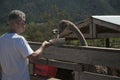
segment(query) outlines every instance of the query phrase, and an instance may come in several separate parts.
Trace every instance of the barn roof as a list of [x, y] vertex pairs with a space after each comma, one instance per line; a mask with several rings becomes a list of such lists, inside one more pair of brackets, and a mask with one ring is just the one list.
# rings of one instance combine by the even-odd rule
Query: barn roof
[[120, 25], [120, 16], [119, 15], [113, 16], [115, 15], [108, 15], [104, 16], [91, 16], [94, 18], [104, 21], [115, 24]]

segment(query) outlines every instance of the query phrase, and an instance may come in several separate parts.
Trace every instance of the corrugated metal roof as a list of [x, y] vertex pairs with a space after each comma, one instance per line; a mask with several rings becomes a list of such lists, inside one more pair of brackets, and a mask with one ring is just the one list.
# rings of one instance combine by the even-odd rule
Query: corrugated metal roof
[[120, 15], [116, 16], [118, 15], [114, 16], [115, 15], [111, 16], [113, 15], [108, 16], [110, 15], [106, 16], [108, 15], [104, 16], [91, 16], [94, 18], [108, 22], [115, 24], [120, 25]]

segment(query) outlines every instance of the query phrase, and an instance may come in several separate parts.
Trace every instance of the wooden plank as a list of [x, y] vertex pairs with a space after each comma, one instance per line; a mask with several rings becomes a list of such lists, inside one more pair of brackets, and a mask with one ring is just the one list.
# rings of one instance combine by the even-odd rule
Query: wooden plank
[[120, 80], [120, 77], [111, 76], [99, 74], [87, 72], [82, 72], [84, 73], [80, 74], [80, 79], [78, 80]]
[[[63, 61], [77, 63], [93, 64], [108, 66], [115, 67], [120, 67], [120, 57], [119, 59], [120, 53], [120, 49], [108, 48], [92, 47], [84, 47], [70, 46], [66, 46], [60, 47], [53, 46], [46, 48], [46, 50], [44, 52], [43, 57], [50, 59], [62, 60]], [[34, 46], [31, 45], [33, 49], [34, 49]], [[36, 46], [37, 48], [37, 45]]]
[[32, 63], [47, 65], [50, 66], [54, 66], [60, 68], [72, 70], [79, 71], [81, 70], [81, 65], [76, 63], [69, 62], [61, 61], [50, 59], [38, 59], [40, 60], [36, 60], [36, 61]]
[[93, 21], [91, 20], [93, 19], [89, 18], [85, 20], [80, 23], [76, 24], [78, 28], [82, 28], [87, 26], [88, 25]]
[[93, 27], [92, 25], [93, 28], [92, 33], [94, 34], [92, 34], [94, 39], [95, 38], [96, 38], [97, 33], [96, 32], [96, 24], [93, 23]]
[[[110, 37], [115, 38], [119, 38], [120, 37], [120, 33], [97, 33], [96, 36], [96, 38], [112, 38]], [[77, 39], [77, 36], [74, 34], [70, 34], [67, 36], [65, 37]], [[93, 38], [92, 35], [93, 34], [89, 34], [83, 33], [84, 37], [87, 38]]]
[[[92, 39], [94, 37], [92, 36], [93, 34], [92, 30], [93, 32], [92, 22], [89, 26], [89, 33], [91, 36]], [[86, 37], [84, 34], [84, 33], [82, 34]]]
[[75, 77], [74, 75], [74, 80], [80, 80], [80, 73], [82, 73], [78, 71], [74, 71]]
[[68, 61], [75, 62], [75, 63], [79, 63], [94, 64], [103, 65], [107, 66], [120, 67], [120, 63], [119, 65], [120, 60], [119, 55], [120, 57], [120, 48], [119, 50], [102, 48], [97, 48], [83, 47], [85, 48], [81, 47], [75, 47], [77, 48], [71, 47], [70, 48], [66, 47], [61, 48], [55, 47], [52, 46], [52, 47], [47, 48], [45, 52], [43, 53], [45, 53], [44, 56], [45, 57], [53, 59]]
[[[89, 26], [90, 30], [88, 31], [91, 33], [89, 33], [92, 37], [90, 38], [96, 38], [96, 34], [97, 36], [96, 31], [96, 25], [93, 23], [92, 22]], [[84, 36], [84, 33], [83, 34]], [[88, 37], [87, 36], [87, 38], [88, 38]]]
[[[77, 39], [77, 36], [74, 34], [68, 34], [70, 35], [66, 36], [66, 38]], [[83, 36], [86, 38], [93, 38], [92, 35], [93, 34], [88, 34], [84, 33]]]
[[97, 33], [97, 38], [111, 38], [109, 37], [115, 38], [119, 38], [120, 37], [120, 33], [99, 33], [98, 35]]

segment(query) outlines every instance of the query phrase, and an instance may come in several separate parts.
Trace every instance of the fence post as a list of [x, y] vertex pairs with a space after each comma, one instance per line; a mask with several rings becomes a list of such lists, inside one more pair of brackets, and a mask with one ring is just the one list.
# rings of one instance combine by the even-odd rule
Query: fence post
[[80, 80], [80, 74], [82, 73], [83, 69], [83, 65], [81, 64], [76, 64], [74, 72], [74, 80]]

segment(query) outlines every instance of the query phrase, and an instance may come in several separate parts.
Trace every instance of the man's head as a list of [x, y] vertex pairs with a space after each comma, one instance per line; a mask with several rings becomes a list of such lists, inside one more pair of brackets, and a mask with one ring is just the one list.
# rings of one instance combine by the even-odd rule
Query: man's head
[[25, 13], [19, 10], [12, 10], [9, 15], [8, 19], [9, 27], [10, 25], [10, 30], [13, 32], [20, 33], [24, 32], [26, 24], [26, 22]]

